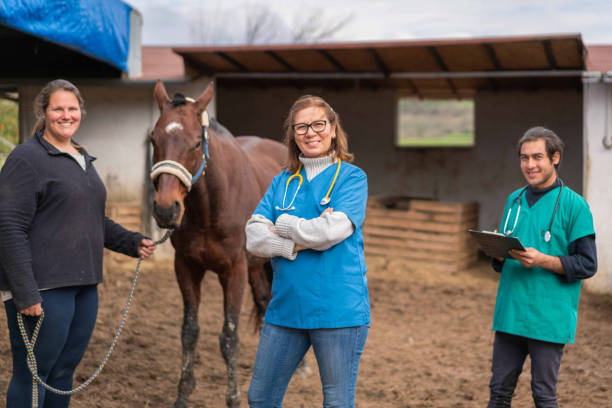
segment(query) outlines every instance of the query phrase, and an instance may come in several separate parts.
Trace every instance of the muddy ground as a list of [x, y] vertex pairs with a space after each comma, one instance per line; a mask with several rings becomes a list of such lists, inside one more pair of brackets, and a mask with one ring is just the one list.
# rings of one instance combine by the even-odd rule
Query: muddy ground
[[[362, 407], [484, 407], [488, 398], [488, 386], [493, 335], [490, 329], [498, 276], [483, 261], [467, 271], [452, 273], [411, 267], [402, 262], [379, 258], [369, 258], [369, 283], [372, 308], [372, 326], [361, 363], [357, 392], [357, 406]], [[171, 407], [175, 398], [180, 369], [180, 327], [182, 316], [182, 303], [170, 264], [145, 262], [129, 318], [114, 354], [99, 378], [83, 392], [73, 397], [71, 407]], [[562, 407], [612, 407], [612, 298], [582, 292], [576, 343], [566, 347], [559, 380], [559, 396]], [[218, 348], [222, 303], [220, 287], [213, 273], [208, 273], [204, 283], [206, 295], [200, 309], [200, 334], [195, 371], [198, 383], [191, 399], [191, 407], [223, 407], [226, 384], [225, 366]], [[135, 262], [130, 261], [127, 267], [109, 267], [100, 290], [100, 310], [94, 335], [84, 360], [77, 370], [76, 380], [79, 384], [94, 371], [110, 343], [127, 295]], [[240, 329], [239, 382], [243, 407], [246, 407], [246, 396], [258, 338], [249, 319], [252, 303], [249, 295], [245, 298]], [[306, 357], [314, 371], [307, 378], [293, 377], [284, 402], [286, 407], [321, 407], [322, 399], [314, 356], [310, 352]], [[5, 317], [3, 312], [0, 316], [0, 389], [3, 395], [12, 371]], [[528, 362], [520, 379], [514, 406], [531, 407]], [[0, 407], [5, 405], [3, 396]]]

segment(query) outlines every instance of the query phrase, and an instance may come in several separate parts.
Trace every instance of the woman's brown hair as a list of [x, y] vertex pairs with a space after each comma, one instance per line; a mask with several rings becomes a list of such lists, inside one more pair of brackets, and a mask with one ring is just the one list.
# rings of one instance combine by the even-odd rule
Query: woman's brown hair
[[84, 103], [84, 101], [77, 87], [69, 81], [61, 79], [57, 79], [47, 83], [41, 90], [36, 97], [34, 101], [34, 113], [37, 120], [32, 133], [33, 136], [40, 130], [44, 130], [46, 125], [45, 118], [45, 112], [49, 105], [51, 95], [57, 91], [61, 90], [73, 93], [77, 99], [80, 109], [82, 118], [84, 118], [86, 114]]
[[342, 126], [339, 116], [323, 98], [311, 95], [303, 95], [295, 101], [290, 109], [283, 126], [284, 134], [283, 142], [288, 148], [288, 153], [285, 165], [291, 172], [296, 172], [300, 164], [299, 159], [300, 151], [295, 141], [295, 134], [293, 129], [295, 113], [309, 107], [318, 107], [324, 110], [330, 125], [335, 125], [336, 138], [332, 138], [329, 152], [335, 151], [336, 156], [343, 161], [349, 163], [353, 162], [354, 156], [348, 150], [348, 144], [347, 135]]

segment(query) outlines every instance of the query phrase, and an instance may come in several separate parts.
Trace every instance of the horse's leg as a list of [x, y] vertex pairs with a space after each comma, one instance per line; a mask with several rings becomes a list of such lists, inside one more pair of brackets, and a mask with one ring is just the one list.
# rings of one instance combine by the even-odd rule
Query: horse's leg
[[[257, 313], [257, 320], [258, 327], [262, 324], [266, 309], [271, 298], [271, 285], [273, 278], [273, 273], [270, 262], [266, 262], [265, 264], [255, 264], [249, 266], [249, 282], [251, 287]], [[304, 357], [296, 369], [295, 374], [300, 376], [302, 378], [306, 378], [312, 373], [312, 369]]]
[[226, 363], [228, 376], [228, 389], [226, 395], [226, 402], [227, 406], [232, 408], [240, 406], [240, 393], [237, 384], [236, 376], [237, 378], [236, 368], [239, 351], [238, 332], [238, 326], [240, 313], [246, 280], [247, 270], [246, 256], [241, 256], [239, 260], [232, 266], [219, 273], [219, 280], [223, 288], [224, 300], [224, 322], [222, 332], [219, 338], [221, 353]]
[[205, 268], [190, 264], [182, 257], [177, 253], [175, 256], [175, 270], [176, 276], [183, 299], [184, 305], [184, 315], [181, 333], [182, 351], [181, 377], [178, 387], [178, 396], [174, 406], [176, 408], [183, 408], [187, 407], [188, 399], [195, 387], [195, 379], [193, 371], [194, 359], [194, 354], [199, 334], [198, 312], [201, 296], [201, 283], [205, 272]]
[[271, 298], [271, 287], [272, 273], [270, 263], [268, 262], [265, 264], [258, 263], [253, 265], [249, 265], [248, 271], [249, 283], [251, 287], [253, 298], [255, 305], [257, 323], [256, 325], [258, 329], [263, 322], [263, 318], [265, 314], [266, 309]]

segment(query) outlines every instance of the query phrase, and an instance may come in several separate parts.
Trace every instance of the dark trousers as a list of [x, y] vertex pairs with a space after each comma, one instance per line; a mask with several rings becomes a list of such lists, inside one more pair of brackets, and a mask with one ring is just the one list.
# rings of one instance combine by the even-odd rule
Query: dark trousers
[[564, 344], [546, 342], [500, 332], [496, 332], [493, 351], [492, 376], [490, 383], [490, 398], [487, 408], [496, 408], [511, 407], [511, 400], [527, 354], [531, 360], [531, 371], [532, 377], [531, 386], [533, 398], [536, 408], [557, 408], [557, 387], [558, 375], [562, 357]]
[[[34, 350], [37, 362], [39, 376], [50, 386], [63, 390], [68, 390], [72, 388], [74, 370], [83, 357], [95, 325], [98, 307], [98, 294], [96, 285], [88, 285], [55, 289], [41, 291], [42, 305], [45, 315]], [[32, 376], [26, 364], [26, 350], [17, 324], [16, 309], [12, 299], [5, 303], [13, 362], [13, 373], [7, 393], [7, 408], [23, 408], [32, 406]], [[64, 408], [69, 406], [70, 397], [58, 395], [38, 386], [38, 406], [46, 408]], [[26, 331], [31, 335], [38, 318], [23, 315]]]

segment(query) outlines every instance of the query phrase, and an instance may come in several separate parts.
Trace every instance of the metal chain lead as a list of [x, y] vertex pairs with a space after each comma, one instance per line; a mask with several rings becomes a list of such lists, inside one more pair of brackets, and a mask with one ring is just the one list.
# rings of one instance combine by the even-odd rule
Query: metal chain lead
[[[38, 375], [36, 359], [33, 351], [44, 316], [44, 310], [41, 314], [34, 329], [31, 340], [28, 338], [23, 321], [22, 314], [18, 312], [17, 317], [18, 326], [27, 352], [27, 365], [32, 375], [32, 408], [38, 408], [38, 390], [37, 383], [47, 390], [60, 395], [72, 395], [86, 388], [100, 373], [109, 359], [121, 333], [123, 327], [127, 319], [128, 312], [130, 308], [143, 257], [140, 257], [137, 264], [131, 287], [120, 323], [116, 331], [110, 346], [102, 361], [94, 373], [84, 382], [79, 386], [71, 390], [60, 390], [50, 386], [43, 381]], [[169, 238], [173, 231], [172, 229], [167, 231], [161, 239], [154, 242], [155, 246], [163, 243]]]

